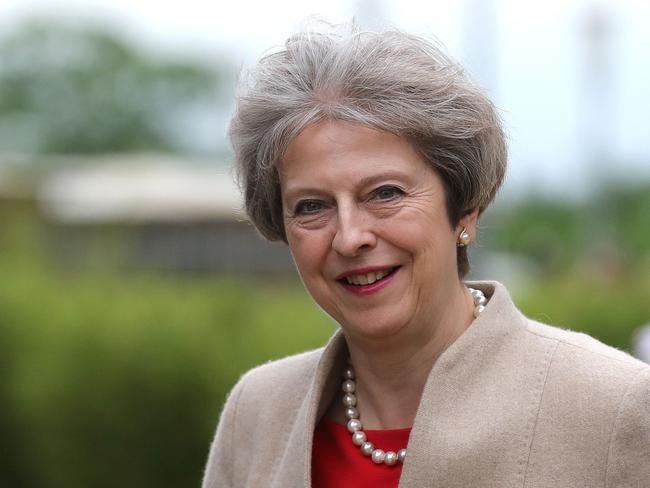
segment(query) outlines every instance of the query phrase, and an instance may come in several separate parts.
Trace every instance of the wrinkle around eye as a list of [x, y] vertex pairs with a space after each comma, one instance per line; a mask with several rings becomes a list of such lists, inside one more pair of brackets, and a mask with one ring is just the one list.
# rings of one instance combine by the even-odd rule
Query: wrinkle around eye
[[290, 215], [285, 215], [285, 226], [289, 226], [297, 228], [314, 229], [324, 227], [329, 221], [331, 212], [327, 208], [317, 213], [298, 214], [294, 213]]
[[403, 200], [398, 199], [391, 200], [387, 200], [369, 203], [369, 210], [375, 215], [379, 218], [385, 218], [390, 217], [394, 215], [404, 208]]
[[398, 188], [395, 189], [397, 190], [393, 196], [388, 198], [379, 198], [373, 197], [368, 199], [365, 204], [368, 209], [380, 217], [387, 217], [392, 215], [399, 211], [405, 204], [406, 198], [406, 194]]

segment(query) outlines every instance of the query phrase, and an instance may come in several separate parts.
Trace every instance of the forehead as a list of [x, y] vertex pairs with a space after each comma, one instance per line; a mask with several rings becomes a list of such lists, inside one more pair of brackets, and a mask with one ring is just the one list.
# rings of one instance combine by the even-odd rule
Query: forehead
[[357, 176], [361, 177], [388, 171], [401, 171], [409, 173], [419, 172], [428, 168], [412, 145], [407, 139], [385, 131], [378, 130], [354, 123], [335, 120], [331, 120], [310, 125], [299, 134], [291, 143], [278, 167], [283, 186], [289, 185], [297, 179], [353, 178]]

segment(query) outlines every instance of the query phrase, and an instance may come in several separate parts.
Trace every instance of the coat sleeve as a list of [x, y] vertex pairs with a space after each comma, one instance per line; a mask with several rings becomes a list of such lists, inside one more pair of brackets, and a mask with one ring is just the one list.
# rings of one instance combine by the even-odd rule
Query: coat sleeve
[[610, 441], [607, 469], [606, 487], [627, 488], [633, 488], [650, 487], [650, 366], [641, 370], [630, 384], [621, 402]]
[[238, 406], [240, 399], [246, 380], [245, 375], [235, 386], [230, 393], [221, 413], [214, 439], [212, 443], [203, 479], [202, 488], [235, 488], [234, 472], [235, 432], [237, 424]]

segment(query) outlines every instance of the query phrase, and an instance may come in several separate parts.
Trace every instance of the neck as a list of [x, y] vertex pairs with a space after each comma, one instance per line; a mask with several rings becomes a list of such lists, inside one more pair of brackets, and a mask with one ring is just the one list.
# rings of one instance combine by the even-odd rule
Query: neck
[[437, 301], [444, 305], [438, 310], [431, 310], [431, 319], [427, 324], [405, 327], [401, 333], [389, 338], [371, 339], [346, 336], [351, 359], [357, 378], [357, 398], [365, 429], [392, 429], [410, 427], [413, 423], [425, 383], [431, 369], [438, 358], [467, 328], [473, 320], [473, 304], [471, 296], [465, 285], [459, 282], [459, 287], [443, 299]]

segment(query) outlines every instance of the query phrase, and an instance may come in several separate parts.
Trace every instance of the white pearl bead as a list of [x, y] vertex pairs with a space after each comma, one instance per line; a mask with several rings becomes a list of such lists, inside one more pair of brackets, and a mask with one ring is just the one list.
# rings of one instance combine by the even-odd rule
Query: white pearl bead
[[347, 429], [352, 433], [356, 432], [362, 429], [362, 424], [360, 420], [356, 419], [352, 419], [348, 421], [347, 425]]
[[350, 380], [345, 380], [342, 385], [342, 390], [346, 393], [354, 393], [355, 391], [356, 386], [354, 381]]
[[395, 452], [391, 451], [387, 451], [386, 454], [384, 462], [387, 465], [391, 466], [395, 464], [398, 460], [398, 456]]
[[[354, 393], [356, 389], [356, 384], [353, 380], [355, 376], [351, 363], [344, 370], [342, 374], [344, 380], [342, 384], [342, 389], [344, 393], [342, 400], [345, 407], [345, 415], [348, 420], [347, 424], [347, 428], [352, 434], [352, 442], [355, 446], [359, 446], [360, 450], [364, 456], [370, 456], [375, 464], [384, 464], [388, 466], [392, 466], [399, 462], [403, 462], [406, 456], [406, 449], [401, 449], [396, 453], [392, 451], [385, 452], [380, 449], [375, 449], [374, 445], [367, 440], [367, 436], [362, 430], [363, 426], [359, 418], [359, 411], [356, 407], [357, 399]], [[481, 301], [476, 296], [483, 296], [482, 291], [470, 289], [476, 305], [475, 312], [475, 316], [485, 307], [477, 302]], [[348, 356], [348, 364], [351, 360]]]
[[366, 442], [367, 438], [366, 434], [362, 431], [358, 431], [353, 433], [352, 437], [352, 441], [354, 445], [359, 446], [363, 445]]
[[474, 317], [477, 318], [485, 309], [486, 308], [482, 305], [478, 305], [474, 310]]
[[370, 442], [365, 441], [361, 446], [360, 449], [362, 453], [366, 456], [370, 456], [373, 453], [374, 449], [374, 445]]
[[348, 407], [352, 407], [356, 406], [356, 404], [357, 400], [355, 395], [351, 393], [346, 393], [343, 397], [343, 404]]
[[477, 289], [471, 289], [471, 293], [473, 297], [477, 298], [484, 295], [482, 291]]
[[353, 369], [350, 367], [348, 367], [343, 370], [343, 378], [346, 379], [354, 379], [355, 377], [355, 375]]
[[372, 453], [371, 457], [373, 462], [377, 463], [375, 464], [380, 464], [384, 462], [386, 455], [384, 451], [380, 449], [375, 449]]
[[354, 407], [346, 407], [345, 411], [345, 415], [347, 419], [355, 419], [359, 417], [359, 413], [357, 409]]
[[474, 303], [476, 305], [485, 305], [487, 302], [487, 300], [485, 296], [480, 296], [482, 297], [475, 298]]

